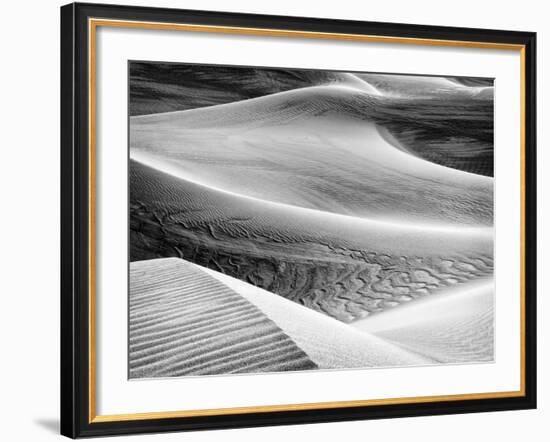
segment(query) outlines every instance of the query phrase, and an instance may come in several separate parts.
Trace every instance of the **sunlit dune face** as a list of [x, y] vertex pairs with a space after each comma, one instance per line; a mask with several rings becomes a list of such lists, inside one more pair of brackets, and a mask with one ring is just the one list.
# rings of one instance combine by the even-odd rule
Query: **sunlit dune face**
[[131, 119], [131, 148], [133, 157], [145, 163], [152, 161], [167, 168], [184, 178], [246, 196], [302, 207], [373, 219], [390, 220], [398, 216], [402, 222], [449, 225], [453, 224], [490, 226], [492, 222], [492, 179], [439, 166], [402, 151], [390, 143], [370, 116], [377, 111], [372, 97], [356, 89], [338, 86], [324, 86], [293, 91], [247, 101], [203, 109]]

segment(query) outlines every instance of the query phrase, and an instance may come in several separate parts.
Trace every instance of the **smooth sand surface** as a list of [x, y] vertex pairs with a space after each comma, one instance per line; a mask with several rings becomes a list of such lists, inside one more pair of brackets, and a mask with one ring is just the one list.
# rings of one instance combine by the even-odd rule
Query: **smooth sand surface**
[[494, 355], [494, 280], [490, 279], [482, 279], [442, 291], [436, 295], [429, 296], [410, 304], [402, 305], [351, 324], [355, 328], [377, 335], [404, 348], [440, 362], [448, 363], [493, 361]]
[[130, 133], [131, 157], [143, 163], [199, 184], [262, 200], [374, 220], [437, 226], [492, 226], [493, 206], [492, 179], [438, 165], [398, 149], [382, 137], [373, 119], [378, 112], [376, 95], [347, 84], [309, 87], [238, 102], [198, 109], [131, 118]]
[[379, 74], [361, 73], [356, 75], [374, 87], [382, 93], [396, 97], [417, 98], [433, 97], [440, 98], [444, 97], [463, 96], [485, 100], [493, 100], [493, 86], [468, 86], [451, 78], [408, 75], [387, 75]]

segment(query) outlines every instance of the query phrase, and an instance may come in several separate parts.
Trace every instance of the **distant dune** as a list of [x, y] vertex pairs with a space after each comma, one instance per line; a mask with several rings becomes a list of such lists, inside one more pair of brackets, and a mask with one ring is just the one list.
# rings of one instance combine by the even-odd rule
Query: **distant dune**
[[493, 176], [493, 147], [494, 89], [492, 79], [445, 77], [434, 77], [410, 75], [389, 75], [364, 73], [356, 75], [373, 86], [387, 99], [377, 107], [381, 111], [377, 121], [403, 144], [409, 152], [429, 161], [456, 169], [488, 176]]
[[175, 63], [156, 63], [135, 61], [130, 63], [130, 115], [140, 115], [197, 108], [233, 102], [305, 87], [330, 84], [352, 84], [376, 94], [376, 89], [350, 73], [313, 70], [306, 70], [205, 65], [199, 65]]
[[383, 310], [453, 285], [492, 274], [492, 228], [437, 229], [403, 223], [390, 223], [334, 214], [239, 196], [169, 175], [145, 165], [132, 161], [130, 170], [131, 206], [131, 261], [171, 256], [177, 256], [238, 278], [346, 322]]
[[376, 96], [355, 87], [337, 85], [310, 87], [234, 103], [193, 110], [132, 118], [130, 130], [131, 156], [141, 162], [201, 184], [264, 200], [336, 213], [385, 221], [398, 219], [406, 223], [467, 226], [492, 225], [493, 208], [492, 179], [440, 166], [398, 149], [382, 137], [374, 121], [379, 113]]
[[281, 371], [313, 369], [371, 367], [429, 364], [435, 361], [410, 352], [367, 333], [360, 332], [335, 320], [240, 281], [182, 260], [173, 258], [130, 263], [131, 276], [129, 358], [130, 378]]
[[449, 167], [488, 176], [493, 175], [493, 79], [454, 77], [439, 77], [337, 72], [310, 70], [198, 65], [186, 64], [130, 62], [130, 115], [141, 115], [201, 108], [242, 101], [288, 91], [315, 86], [345, 86], [355, 88], [370, 96], [376, 102], [376, 113], [371, 115], [375, 122], [382, 125], [417, 155], [429, 161]]
[[360, 73], [357, 76], [383, 93], [394, 97], [413, 98], [442, 98], [446, 96], [449, 99], [461, 97], [473, 99], [492, 100], [492, 94], [482, 92], [484, 91], [493, 91], [492, 81], [471, 79], [464, 79], [453, 77], [441, 77], [409, 75], [392, 75], [382, 74]]

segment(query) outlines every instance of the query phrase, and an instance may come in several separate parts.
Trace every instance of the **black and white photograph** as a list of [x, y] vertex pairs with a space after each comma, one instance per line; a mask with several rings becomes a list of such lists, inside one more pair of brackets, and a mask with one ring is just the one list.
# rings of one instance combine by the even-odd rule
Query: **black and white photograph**
[[129, 379], [310, 370], [401, 367], [438, 364], [490, 363], [494, 360], [493, 219], [493, 79], [209, 65], [129, 61], [129, 182], [130, 262], [128, 370]]

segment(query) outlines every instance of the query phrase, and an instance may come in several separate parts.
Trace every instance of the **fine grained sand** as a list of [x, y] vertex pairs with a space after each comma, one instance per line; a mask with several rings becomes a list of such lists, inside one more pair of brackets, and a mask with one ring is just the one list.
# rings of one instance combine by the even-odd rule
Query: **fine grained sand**
[[475, 281], [460, 287], [456, 287], [434, 296], [429, 296], [410, 304], [399, 306], [393, 309], [353, 323], [352, 326], [360, 330], [375, 334], [404, 348], [442, 363], [475, 362], [492, 361], [494, 357], [494, 280], [490, 278]]
[[130, 378], [304, 370], [317, 368], [321, 369], [414, 366], [438, 363], [485, 362], [493, 360], [493, 298], [491, 280], [480, 281], [465, 288], [457, 289], [347, 325], [239, 280], [176, 258], [165, 258], [131, 263], [131, 276], [129, 356]]
[[303, 351], [321, 368], [389, 367], [394, 366], [429, 364], [435, 362], [432, 359], [410, 352], [381, 339], [367, 332], [359, 331], [348, 325], [249, 284], [210, 269], [201, 268], [206, 272], [233, 289], [256, 306], [278, 325], [286, 334], [290, 336]]
[[[330, 78], [292, 78], [278, 72], [275, 87], [293, 89], [256, 98], [195, 109], [130, 118], [130, 207], [131, 305], [130, 377], [139, 377], [246, 372], [486, 361], [493, 360], [493, 271], [492, 86], [484, 80], [467, 84], [458, 79], [398, 76], [339, 74]], [[249, 93], [251, 85], [243, 83], [239, 93]], [[195, 99], [229, 100], [215, 95]]]
[[203, 107], [243, 100], [289, 90], [324, 84], [351, 84], [373, 93], [377, 93], [374, 87], [358, 78], [355, 74], [331, 71], [244, 67], [201, 65], [191, 65], [176, 63], [168, 63], [132, 61], [129, 64], [130, 88], [130, 115], [141, 115]]
[[[459, 97], [482, 100], [492, 101], [493, 97], [493, 92], [492, 81], [485, 80], [482, 85], [468, 86], [462, 81], [448, 77], [434, 77], [410, 75], [389, 75], [365, 73], [361, 73], [356, 76], [374, 87], [382, 93], [393, 97], [420, 98], [444, 98], [451, 99]], [[471, 84], [476, 82], [470, 80]]]
[[492, 274], [492, 229], [485, 228], [436, 230], [409, 224], [392, 224], [345, 216], [237, 196], [175, 177], [136, 162], [131, 162], [131, 261], [170, 256], [177, 256], [238, 278], [346, 322], [351, 321], [450, 286]]
[[369, 118], [391, 131], [394, 137], [407, 145], [408, 150], [429, 161], [457, 169], [489, 176], [493, 176], [493, 79], [416, 76], [299, 70], [190, 65], [157, 63], [130, 62], [130, 110], [131, 116], [194, 109], [239, 101], [312, 86], [348, 86], [365, 93], [375, 105], [376, 112], [370, 113]]
[[316, 368], [316, 364], [271, 320], [259, 309], [225, 284], [213, 278], [194, 265], [178, 259], [162, 259], [131, 263], [130, 267], [129, 330], [129, 377], [133, 378], [254, 372], [300, 370]]
[[141, 162], [197, 183], [264, 200], [358, 217], [388, 221], [396, 220], [420, 224], [467, 226], [492, 226], [493, 206], [492, 179], [444, 167], [416, 157], [389, 144], [380, 134], [372, 119], [377, 112], [373, 96], [355, 87], [341, 86], [316, 86], [219, 106], [132, 118], [130, 128], [131, 156]]
[[460, 283], [492, 274], [493, 218], [493, 178], [460, 171], [429, 162], [391, 144], [371, 118], [377, 108], [374, 95], [349, 85], [315, 86], [220, 106], [131, 118], [131, 157], [137, 161], [131, 161], [131, 260], [177, 256], [226, 273], [344, 321], [349, 322]]
[[432, 359], [415, 354], [367, 333], [360, 332], [347, 325], [238, 280], [174, 257], [131, 263], [129, 362], [130, 378], [165, 377], [188, 375], [221, 374], [300, 370], [318, 368], [322, 369], [416, 365], [434, 363]]

